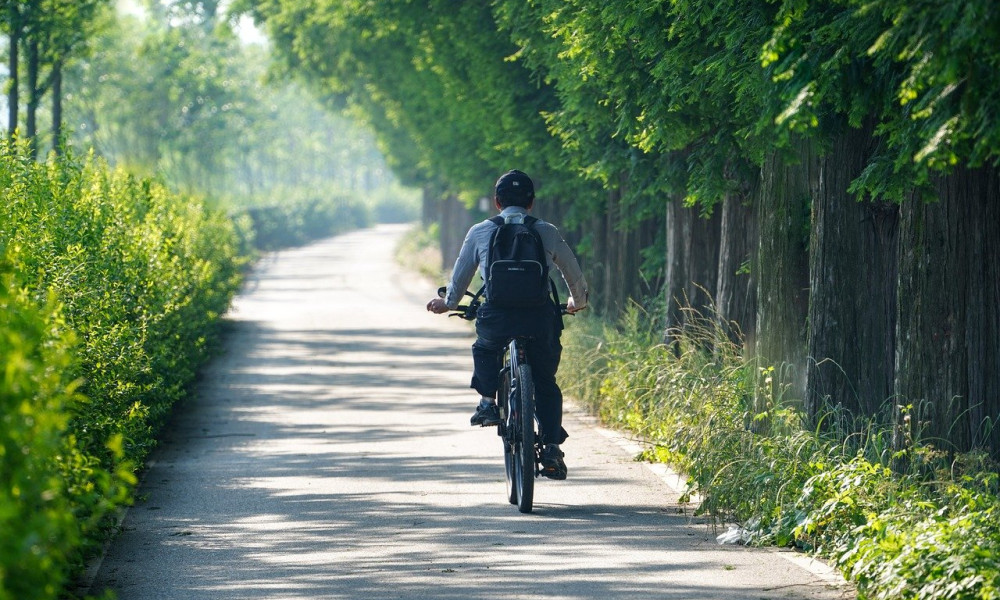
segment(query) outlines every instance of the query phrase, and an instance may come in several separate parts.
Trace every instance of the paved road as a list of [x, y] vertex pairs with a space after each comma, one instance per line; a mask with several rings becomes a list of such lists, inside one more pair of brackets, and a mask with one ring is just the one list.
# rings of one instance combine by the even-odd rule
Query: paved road
[[226, 353], [210, 364], [196, 397], [181, 407], [142, 482], [140, 497], [97, 571], [91, 592], [113, 588], [121, 600], [433, 598], [458, 600], [503, 598], [828, 599], [851, 597], [814, 563], [778, 552], [716, 545], [712, 531], [675, 502], [679, 494], [648, 466], [633, 461], [619, 439], [576, 414], [568, 417], [569, 440], [565, 446], [570, 477], [566, 482], [539, 481], [533, 514], [523, 515], [505, 501], [500, 441], [492, 431], [467, 426], [475, 400], [469, 389], [471, 331], [465, 323], [424, 312], [432, 286], [399, 273], [391, 261], [392, 248], [403, 228], [379, 227], [271, 256], [260, 262], [234, 306]]

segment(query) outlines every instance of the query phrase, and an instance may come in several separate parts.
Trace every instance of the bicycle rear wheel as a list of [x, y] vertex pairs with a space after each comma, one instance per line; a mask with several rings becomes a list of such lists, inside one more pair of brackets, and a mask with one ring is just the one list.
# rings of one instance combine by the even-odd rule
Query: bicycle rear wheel
[[518, 414], [515, 420], [520, 429], [514, 444], [514, 455], [515, 479], [517, 495], [517, 505], [520, 512], [525, 513], [531, 512], [533, 505], [533, 488], [535, 476], [536, 459], [534, 422], [535, 404], [534, 388], [530, 365], [519, 365], [517, 375], [516, 386]]
[[500, 427], [500, 433], [503, 444], [506, 481], [506, 488], [508, 500], [511, 504], [518, 505], [518, 487], [516, 483], [516, 478], [514, 444], [514, 434], [520, 429], [514, 425], [510, 417], [511, 405], [510, 397], [511, 385], [511, 375], [509, 366], [502, 371], [498, 397], [498, 403], [504, 423]]

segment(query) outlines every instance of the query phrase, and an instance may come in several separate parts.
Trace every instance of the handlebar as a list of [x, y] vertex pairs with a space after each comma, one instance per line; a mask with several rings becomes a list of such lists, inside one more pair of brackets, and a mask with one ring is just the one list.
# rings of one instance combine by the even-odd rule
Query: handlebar
[[459, 307], [455, 309], [450, 309], [449, 317], [458, 317], [464, 320], [472, 321], [476, 318], [479, 306], [482, 304], [478, 301], [467, 305], [459, 305]]
[[[449, 309], [449, 317], [456, 317], [470, 321], [476, 318], [478, 310], [482, 303], [477, 296], [466, 291], [465, 295], [471, 297], [472, 301], [468, 304], [464, 305], [460, 305], [454, 309]], [[567, 303], [560, 303], [558, 307], [561, 315], [566, 315], [573, 316], [574, 314], [567, 311]], [[442, 298], [446, 297], [447, 287], [440, 287], [438, 290], [438, 296]]]
[[[470, 321], [475, 319], [478, 309], [481, 305], [481, 301], [474, 295], [466, 290], [465, 295], [473, 299], [468, 305], [460, 305], [455, 309], [449, 309], [449, 317], [457, 317]], [[447, 293], [447, 288], [443, 286], [436, 291], [439, 298], [445, 298]]]

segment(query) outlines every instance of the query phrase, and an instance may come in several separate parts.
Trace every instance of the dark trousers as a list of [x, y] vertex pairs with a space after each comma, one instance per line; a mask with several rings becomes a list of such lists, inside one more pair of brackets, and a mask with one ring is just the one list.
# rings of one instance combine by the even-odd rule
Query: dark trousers
[[563, 328], [562, 319], [554, 305], [548, 305], [538, 309], [495, 309], [486, 304], [479, 309], [476, 322], [477, 339], [472, 348], [474, 369], [471, 386], [483, 396], [495, 398], [499, 387], [499, 372], [502, 366], [503, 354], [509, 340], [516, 336], [529, 336], [526, 349], [527, 361], [531, 367], [536, 399], [536, 413], [542, 436], [542, 443], [561, 444], [568, 435], [562, 427], [562, 393], [556, 382], [556, 374], [561, 357], [560, 335]]

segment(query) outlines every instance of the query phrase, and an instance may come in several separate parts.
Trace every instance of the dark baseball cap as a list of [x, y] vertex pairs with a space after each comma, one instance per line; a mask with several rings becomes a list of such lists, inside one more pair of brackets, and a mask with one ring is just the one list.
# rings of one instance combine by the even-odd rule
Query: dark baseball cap
[[511, 170], [501, 176], [497, 181], [495, 185], [495, 195], [499, 197], [502, 196], [510, 196], [514, 195], [529, 198], [534, 197], [534, 188], [532, 180], [523, 172], [516, 170]]

